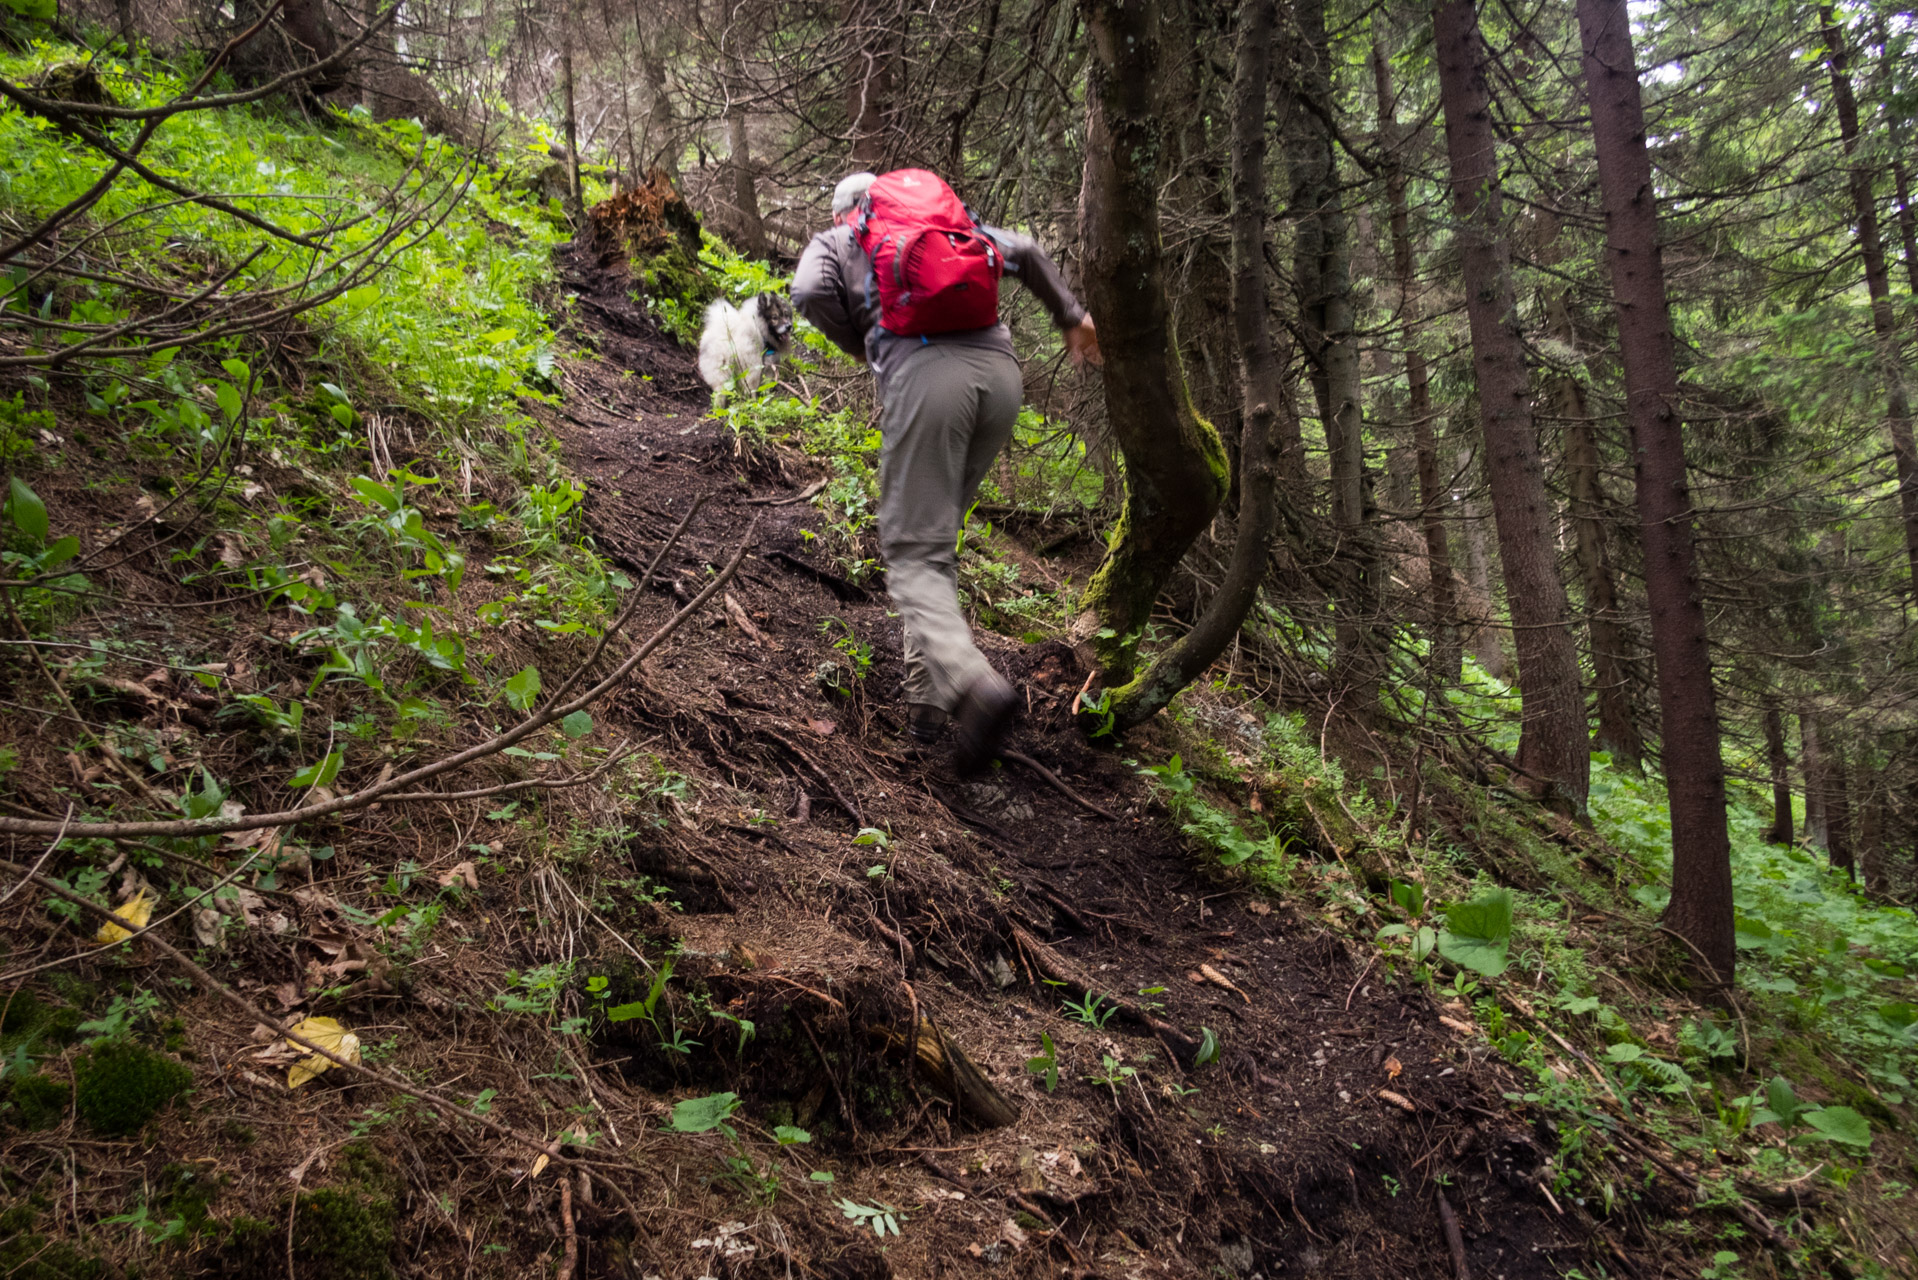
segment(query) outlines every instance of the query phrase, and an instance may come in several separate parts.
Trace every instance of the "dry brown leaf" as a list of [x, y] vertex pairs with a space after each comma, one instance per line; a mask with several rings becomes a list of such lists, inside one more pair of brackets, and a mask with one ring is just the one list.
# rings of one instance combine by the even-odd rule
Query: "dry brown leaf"
[[110, 922], [101, 925], [95, 936], [96, 945], [106, 946], [115, 944], [131, 937], [133, 931], [145, 928], [149, 923], [154, 902], [146, 889], [142, 888], [125, 904], [114, 910], [113, 915], [126, 926]]
[[537, 1178], [549, 1164], [550, 1158], [548, 1154], [542, 1152], [536, 1158], [528, 1174], [528, 1178]]
[[1260, 916], [1270, 916], [1273, 908], [1268, 904], [1259, 900], [1253, 900], [1246, 903], [1246, 909], [1253, 914]]
[[[325, 1017], [309, 1017], [292, 1027], [291, 1032], [355, 1065], [361, 1061], [359, 1038], [334, 1019]], [[288, 1089], [295, 1088], [338, 1064], [319, 1054], [312, 1054], [292, 1064], [288, 1074]], [[288, 1048], [298, 1050], [305, 1049], [289, 1039], [286, 1043]]]
[[1382, 1065], [1389, 1079], [1396, 1079], [1403, 1071], [1402, 1062], [1395, 1056], [1389, 1056]]
[[208, 907], [194, 909], [192, 917], [193, 930], [196, 940], [202, 947], [217, 948], [224, 942], [224, 917], [215, 909]]
[[1477, 1035], [1477, 1029], [1471, 1024], [1442, 1014], [1438, 1020], [1444, 1025], [1464, 1035]]
[[1248, 995], [1220, 972], [1208, 964], [1201, 964], [1199, 970], [1204, 979], [1227, 990], [1241, 995], [1242, 999], [1249, 1005], [1251, 1001]]
[[438, 876], [438, 882], [441, 887], [447, 887], [457, 882], [463, 884], [468, 890], [476, 891], [480, 888], [475, 864], [470, 861], [461, 861]]
[[836, 730], [836, 725], [832, 720], [818, 719], [806, 721], [809, 728], [816, 734], [823, 737], [831, 735]]
[[1408, 1113], [1416, 1113], [1417, 1107], [1411, 1100], [1400, 1094], [1390, 1090], [1380, 1089], [1377, 1096], [1382, 1100], [1391, 1104]]

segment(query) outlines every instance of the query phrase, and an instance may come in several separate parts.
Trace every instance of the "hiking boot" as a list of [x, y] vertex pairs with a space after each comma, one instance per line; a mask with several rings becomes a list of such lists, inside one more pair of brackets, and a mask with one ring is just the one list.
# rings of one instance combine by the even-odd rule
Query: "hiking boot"
[[917, 747], [928, 748], [936, 746], [943, 737], [949, 722], [948, 712], [935, 704], [913, 703], [908, 705], [907, 732], [911, 743]]
[[996, 756], [1017, 706], [1017, 698], [1011, 686], [995, 671], [976, 680], [966, 691], [954, 713], [955, 737], [954, 768], [962, 776], [974, 774], [985, 768]]

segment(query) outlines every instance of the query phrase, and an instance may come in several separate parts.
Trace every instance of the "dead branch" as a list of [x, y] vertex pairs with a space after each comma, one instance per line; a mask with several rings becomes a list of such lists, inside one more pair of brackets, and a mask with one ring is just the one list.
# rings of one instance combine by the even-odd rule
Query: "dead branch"
[[[66, 826], [68, 837], [107, 839], [212, 835], [286, 825], [361, 809], [375, 801], [388, 798], [429, 779], [499, 753], [570, 714], [589, 706], [615, 687], [720, 592], [736, 572], [757, 537], [757, 520], [753, 521], [730, 559], [706, 587], [634, 650], [605, 678], [571, 700], [549, 704], [545, 710], [533, 713], [516, 726], [485, 741], [356, 792], [293, 809], [228, 818], [82, 823]], [[0, 817], [0, 835], [52, 836], [62, 831], [60, 822]], [[638, 600], [620, 618], [629, 617]]]
[[[418, 1087], [379, 1068], [354, 1061], [295, 1032], [292, 1026], [274, 1017], [218, 979], [158, 935], [150, 937], [151, 945], [184, 969], [202, 988], [235, 1006], [253, 1020], [279, 1036], [360, 1077], [428, 1103], [435, 1109], [434, 1116], [444, 1122], [452, 1118], [481, 1127], [537, 1156], [544, 1155], [552, 1162], [569, 1167], [584, 1163], [557, 1151], [557, 1143], [519, 1130], [473, 1111], [473, 1100], [461, 1100], [435, 1090]], [[0, 858], [1, 866], [104, 921], [125, 925], [114, 913], [64, 885], [8, 859]], [[604, 1183], [615, 1193], [637, 1230], [646, 1228], [637, 1206], [617, 1183], [609, 1179]]]

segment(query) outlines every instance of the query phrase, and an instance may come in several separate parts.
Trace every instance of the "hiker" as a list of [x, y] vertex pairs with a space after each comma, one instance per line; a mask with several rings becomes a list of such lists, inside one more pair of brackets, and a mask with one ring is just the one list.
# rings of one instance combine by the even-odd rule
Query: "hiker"
[[903, 623], [908, 734], [922, 748], [936, 744], [950, 720], [957, 737], [954, 762], [961, 773], [975, 772], [993, 759], [1016, 706], [1013, 689], [976, 648], [957, 600], [956, 541], [962, 519], [995, 457], [1009, 440], [1022, 401], [1022, 381], [1008, 328], [998, 317], [998, 280], [1003, 273], [1018, 279], [1049, 310], [1074, 364], [1101, 362], [1094, 324], [1043, 250], [1029, 236], [979, 224], [942, 179], [926, 170], [900, 170], [879, 177], [862, 171], [842, 179], [832, 195], [833, 228], [814, 237], [801, 258], [790, 292], [796, 308], [837, 346], [873, 368], [882, 415], [879, 530], [890, 595]]

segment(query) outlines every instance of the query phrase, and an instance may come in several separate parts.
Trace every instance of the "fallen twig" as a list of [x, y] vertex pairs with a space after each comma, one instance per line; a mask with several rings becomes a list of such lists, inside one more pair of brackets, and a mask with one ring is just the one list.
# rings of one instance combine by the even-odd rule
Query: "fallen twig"
[[[269, 1031], [361, 1077], [430, 1104], [442, 1121], [453, 1118], [482, 1127], [517, 1146], [569, 1167], [582, 1162], [558, 1152], [556, 1142], [520, 1131], [474, 1111], [472, 1100], [462, 1100], [431, 1089], [419, 1087], [381, 1069], [355, 1061], [296, 1032], [293, 1025], [278, 1019], [214, 976], [161, 937], [149, 935], [150, 945], [182, 967], [202, 988], [233, 1005]], [[43, 874], [29, 872], [19, 864], [0, 857], [0, 867], [20, 873], [45, 890], [105, 922], [124, 924], [113, 912]], [[609, 1179], [606, 1184], [619, 1200], [636, 1229], [646, 1230], [646, 1223], [637, 1206], [617, 1183]]]
[[1013, 750], [1001, 749], [998, 754], [1004, 759], [1024, 765], [1040, 775], [1049, 784], [1071, 800], [1093, 813], [1112, 821], [1120, 821], [1117, 815], [1087, 799], [1066, 783], [1054, 772], [1036, 760], [1024, 754]]
[[572, 1210], [572, 1181], [570, 1176], [562, 1176], [559, 1181], [560, 1191], [560, 1212], [564, 1235], [564, 1252], [555, 1280], [572, 1280], [578, 1256], [578, 1246], [575, 1222]]
[[1452, 1258], [1455, 1280], [1471, 1280], [1457, 1214], [1440, 1188], [1437, 1192], [1437, 1203], [1442, 1229]]
[[[424, 781], [498, 753], [592, 703], [612, 689], [723, 589], [742, 563], [758, 532], [755, 520], [729, 560], [700, 593], [663, 624], [600, 682], [568, 701], [555, 700], [514, 727], [490, 739], [361, 790], [289, 810], [227, 818], [81, 823], [67, 826], [67, 838], [118, 838], [161, 836], [203, 836], [286, 825], [362, 808]], [[61, 834], [62, 823], [0, 817], [0, 834], [43, 836]], [[590, 665], [590, 658], [561, 687], [561, 696]], [[637, 597], [607, 635], [637, 608]]]

